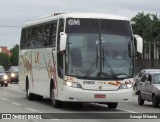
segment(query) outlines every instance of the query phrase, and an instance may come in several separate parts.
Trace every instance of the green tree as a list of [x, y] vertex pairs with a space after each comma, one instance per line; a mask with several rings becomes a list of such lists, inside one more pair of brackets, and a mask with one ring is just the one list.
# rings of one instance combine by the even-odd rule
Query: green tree
[[153, 14], [151, 15], [152, 21], [151, 26], [152, 28], [151, 29], [152, 31], [151, 32], [152, 38], [156, 41], [160, 41], [160, 20], [157, 15]]
[[149, 42], [152, 41], [160, 41], [160, 20], [156, 14], [152, 14], [148, 13], [149, 14], [144, 14], [144, 12], [139, 12], [136, 16], [131, 19], [133, 31], [134, 33], [139, 35], [143, 37], [144, 40]]
[[11, 65], [14, 66], [18, 66], [19, 54], [19, 45], [17, 44], [10, 50], [11, 54], [10, 61], [11, 61]]
[[154, 58], [158, 58], [157, 57], [156, 45], [159, 40], [160, 43], [160, 18], [156, 15], [158, 14], [153, 14], [147, 13], [149, 14], [144, 14], [144, 12], [139, 12], [136, 16], [131, 19], [133, 31], [134, 33], [139, 35], [143, 37], [144, 42], [152, 42], [153, 45], [154, 43], [154, 49], [153, 47], [151, 51], [155, 54], [152, 54], [153, 59]]
[[133, 31], [134, 33], [139, 35], [143, 37], [144, 40], [149, 41], [151, 39], [150, 36], [151, 35], [150, 31], [147, 30], [151, 30], [151, 26], [153, 26], [151, 24], [152, 20], [151, 22], [151, 17], [150, 16], [152, 15], [148, 14], [145, 15], [144, 12], [139, 12], [136, 16], [131, 19], [131, 21], [133, 24], [132, 25]]
[[5, 69], [8, 69], [10, 65], [10, 59], [8, 55], [4, 53], [0, 52], [0, 65], [5, 67]]

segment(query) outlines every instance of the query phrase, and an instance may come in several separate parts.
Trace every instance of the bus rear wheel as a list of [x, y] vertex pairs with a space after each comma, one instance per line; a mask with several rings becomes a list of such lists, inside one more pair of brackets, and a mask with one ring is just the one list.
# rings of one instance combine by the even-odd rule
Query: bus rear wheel
[[29, 82], [27, 82], [26, 85], [26, 98], [29, 100], [34, 100], [35, 96], [33, 93], [30, 93]]
[[113, 109], [117, 108], [118, 104], [119, 103], [107, 103], [108, 107], [109, 108]]
[[50, 94], [52, 106], [55, 108], [60, 108], [62, 106], [62, 102], [58, 100], [55, 99], [55, 95], [53, 87], [50, 92], [52, 92]]

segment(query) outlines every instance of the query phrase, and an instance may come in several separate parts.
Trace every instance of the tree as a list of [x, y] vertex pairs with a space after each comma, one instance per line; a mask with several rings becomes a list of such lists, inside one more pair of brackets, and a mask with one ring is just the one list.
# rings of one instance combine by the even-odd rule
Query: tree
[[4, 53], [0, 52], [0, 65], [4, 66], [6, 70], [7, 69], [8, 69], [10, 65], [10, 59], [8, 55]]
[[11, 54], [10, 61], [11, 61], [11, 65], [14, 66], [18, 66], [19, 54], [19, 45], [17, 44], [10, 50]]
[[132, 24], [132, 26], [134, 33], [135, 33], [143, 37], [144, 40], [149, 41], [151, 39], [150, 36], [151, 35], [150, 31], [147, 30], [151, 30], [151, 17], [150, 16], [152, 15], [148, 14], [145, 15], [143, 11], [142, 13], [139, 12], [136, 16], [131, 19], [131, 22], [135, 24]]
[[152, 33], [151, 31], [152, 35], [152, 38], [156, 41], [160, 41], [160, 20], [157, 15], [153, 14], [152, 15]]
[[131, 19], [132, 24], [133, 22], [132, 26], [134, 33], [135, 33], [143, 37], [144, 40], [149, 42], [153, 41], [157, 40], [155, 41], [160, 41], [160, 20], [156, 14], [152, 14], [148, 13], [149, 14], [144, 14], [144, 12], [139, 12], [136, 16]]
[[[157, 58], [157, 56], [156, 45], [159, 40], [160, 43], [160, 18], [156, 15], [158, 14], [153, 14], [147, 13], [149, 14], [144, 14], [144, 12], [139, 12], [136, 16], [131, 19], [133, 31], [134, 33], [139, 35], [142, 36], [143, 39], [145, 43], [148, 42], [149, 42], [150, 45], [151, 43], [150, 44], [151, 41], [153, 45], [154, 43], [154, 49], [153, 47], [152, 52], [154, 52], [154, 56], [153, 54], [152, 57]], [[150, 53], [151, 55], [151, 52]]]

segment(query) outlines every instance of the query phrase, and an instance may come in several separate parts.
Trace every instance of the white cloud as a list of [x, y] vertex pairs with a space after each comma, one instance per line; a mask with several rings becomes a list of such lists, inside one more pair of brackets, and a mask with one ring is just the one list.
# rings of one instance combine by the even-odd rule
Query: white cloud
[[[160, 13], [160, 9], [159, 4], [160, 6], [160, 1], [158, 0], [152, 0], [154, 1], [148, 0], [131, 0], [133, 1], [127, 0], [1, 0], [0, 3], [0, 25], [16, 25], [21, 26], [24, 22], [31, 21], [37, 19], [41, 16], [54, 12], [70, 12], [74, 11], [79, 12], [100, 12], [125, 16], [129, 18], [131, 18], [137, 14], [139, 12], [143, 11], [145, 12]], [[9, 43], [10, 41], [9, 46], [11, 46], [16, 43], [19, 43], [20, 33], [20, 29], [18, 28], [1, 28], [0, 26], [0, 45], [8, 45], [8, 41]]]

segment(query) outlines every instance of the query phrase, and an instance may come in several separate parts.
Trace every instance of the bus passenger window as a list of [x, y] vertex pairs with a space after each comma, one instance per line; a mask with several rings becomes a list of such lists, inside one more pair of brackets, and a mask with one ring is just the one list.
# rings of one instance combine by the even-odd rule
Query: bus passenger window
[[55, 22], [51, 23], [51, 27], [50, 36], [51, 34], [50, 39], [51, 37], [50, 41], [50, 45], [54, 47], [55, 47], [56, 43], [56, 35], [57, 25], [57, 21], [53, 21]]
[[[57, 54], [57, 64], [59, 68], [58, 69], [58, 76], [62, 78], [63, 78], [63, 76], [62, 72], [64, 67], [63, 66], [63, 60], [64, 62], [63, 55], [64, 57], [63, 53], [59, 52]], [[64, 30], [64, 19], [59, 19], [59, 21], [58, 34], [57, 45], [58, 43], [57, 48], [58, 52], [59, 50], [59, 48], [60, 44], [59, 46], [60, 42], [60, 32], [63, 32]]]
[[30, 46], [33, 48], [36, 47], [37, 43], [36, 44], [37, 38], [37, 27], [33, 27], [32, 30], [31, 38], [30, 42]]
[[59, 50], [59, 45], [60, 47], [59, 43], [60, 45], [60, 32], [63, 32], [64, 30], [64, 19], [59, 19], [58, 34], [57, 43], [57, 50]]
[[28, 30], [28, 40], [27, 47], [30, 48], [31, 48], [31, 41], [32, 37], [31, 39], [32, 35], [32, 29], [30, 27]]
[[42, 47], [43, 37], [43, 25], [39, 26], [38, 25], [38, 29], [37, 40], [37, 47]]
[[26, 33], [26, 29], [23, 29], [21, 33], [22, 33], [21, 39], [20, 46], [21, 49], [25, 48], [25, 44], [26, 40], [25, 42]]
[[44, 38], [42, 46], [49, 46], [49, 42], [50, 32], [50, 24], [46, 24], [45, 26], [44, 24], [44, 29], [43, 34]]

